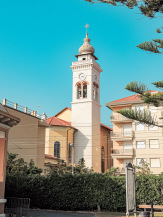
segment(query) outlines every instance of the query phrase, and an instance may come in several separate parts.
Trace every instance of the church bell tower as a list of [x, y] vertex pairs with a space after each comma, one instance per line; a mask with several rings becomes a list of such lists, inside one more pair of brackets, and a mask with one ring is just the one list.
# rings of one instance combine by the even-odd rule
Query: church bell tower
[[100, 143], [101, 143], [100, 128], [100, 74], [102, 71], [99, 64], [97, 62], [97, 58], [94, 54], [95, 50], [90, 43], [90, 39], [86, 33], [86, 38], [84, 38], [84, 43], [79, 49], [79, 54], [75, 55], [78, 61], [73, 62], [71, 67], [73, 72], [73, 86], [72, 109], [72, 126], [76, 127], [79, 130], [75, 133], [74, 144], [74, 153], [75, 157], [74, 162], [77, 163], [82, 158], [84, 158], [87, 167], [93, 168], [95, 172], [101, 172], [101, 158]]

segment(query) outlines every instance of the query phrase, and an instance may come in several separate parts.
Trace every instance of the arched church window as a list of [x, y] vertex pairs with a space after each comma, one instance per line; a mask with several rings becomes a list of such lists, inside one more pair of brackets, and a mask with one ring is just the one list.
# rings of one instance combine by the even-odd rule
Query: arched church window
[[84, 84], [83, 87], [83, 98], [87, 98], [87, 84]]
[[68, 163], [71, 163], [72, 158], [71, 160], [72, 156], [72, 148], [71, 143], [69, 143], [68, 148]]
[[101, 148], [101, 172], [104, 173], [105, 171], [105, 150], [103, 146]]
[[82, 89], [81, 84], [78, 84], [77, 87], [77, 97], [79, 100], [82, 96]]
[[57, 140], [54, 144], [54, 156], [58, 158], [60, 158], [60, 142], [58, 141]]

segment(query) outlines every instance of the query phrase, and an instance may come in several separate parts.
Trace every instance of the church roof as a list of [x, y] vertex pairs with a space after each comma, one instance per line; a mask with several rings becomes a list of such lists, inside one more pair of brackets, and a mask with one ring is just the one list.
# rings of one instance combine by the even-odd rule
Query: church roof
[[74, 128], [75, 127], [71, 126], [71, 122], [68, 122], [64, 120], [58, 118], [54, 116], [51, 117], [46, 119], [46, 123], [51, 125], [58, 126], [70, 127]]
[[56, 117], [62, 113], [66, 110], [70, 110], [71, 112], [71, 108], [67, 107], [66, 107], [63, 109], [54, 116]]

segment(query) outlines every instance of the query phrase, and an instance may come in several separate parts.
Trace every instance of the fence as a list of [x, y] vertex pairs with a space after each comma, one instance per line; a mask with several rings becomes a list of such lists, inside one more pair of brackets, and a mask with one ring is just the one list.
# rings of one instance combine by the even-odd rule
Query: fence
[[9, 215], [9, 217], [12, 216], [21, 217], [25, 216], [23, 217], [28, 217], [29, 215], [30, 199], [28, 198], [21, 198], [11, 197], [9, 198], [5, 198], [7, 199], [7, 203], [5, 205], [5, 213]]

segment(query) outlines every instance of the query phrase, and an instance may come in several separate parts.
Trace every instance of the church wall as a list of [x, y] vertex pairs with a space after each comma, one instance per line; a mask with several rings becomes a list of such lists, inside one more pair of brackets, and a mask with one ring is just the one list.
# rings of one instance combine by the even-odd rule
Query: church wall
[[71, 143], [73, 144], [73, 137], [74, 129], [72, 128], [60, 126], [51, 126], [47, 132], [49, 132], [49, 138], [48, 136], [49, 142], [48, 148], [46, 148], [46, 154], [48, 154], [54, 156], [54, 144], [56, 141], [60, 142], [60, 159], [65, 160], [67, 163], [68, 157], [68, 144]]
[[92, 166], [92, 117], [91, 113], [92, 109], [92, 103], [90, 102], [86, 102], [88, 103], [77, 103], [73, 104], [72, 102], [72, 125], [79, 130], [75, 133], [75, 163], [79, 163], [77, 162], [82, 158], [84, 158], [86, 163], [86, 166], [91, 168]]
[[112, 151], [113, 143], [110, 138], [110, 131], [104, 127], [101, 126], [101, 148], [103, 145], [105, 152], [105, 171], [107, 171], [107, 169], [110, 169], [112, 165], [111, 153]]
[[60, 119], [64, 120], [68, 122], [71, 122], [71, 110], [69, 109], [67, 109], [58, 115], [56, 117]]

